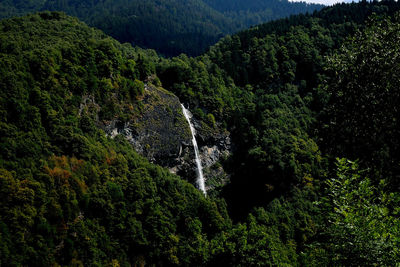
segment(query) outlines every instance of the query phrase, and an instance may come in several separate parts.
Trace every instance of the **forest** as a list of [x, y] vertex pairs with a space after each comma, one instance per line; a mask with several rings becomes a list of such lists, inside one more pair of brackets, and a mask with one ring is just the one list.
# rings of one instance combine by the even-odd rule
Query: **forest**
[[[183, 54], [170, 58], [127, 43], [122, 44], [108, 35], [63, 12], [46, 11], [0, 20], [0, 266], [356, 266], [396, 266], [400, 261], [400, 114], [398, 108], [400, 97], [400, 3], [390, 0], [333, 5], [311, 13], [295, 15], [258, 25], [221, 39], [197, 58]], [[140, 155], [122, 135], [110, 138], [98, 124], [116, 118], [126, 121], [141, 115], [146, 87], [151, 83], [178, 96], [180, 101], [190, 108], [198, 121], [230, 132], [235, 149], [221, 163], [229, 174], [229, 181], [206, 196], [188, 181]], [[203, 1], [211, 6], [216, 5], [221, 13], [242, 15], [242, 2]], [[27, 8], [24, 1], [13, 1], [15, 9], [6, 9], [3, 1], [0, 11], [23, 15]], [[258, 1], [249, 1], [249, 11], [260, 12]], [[30, 1], [29, 10], [35, 10], [46, 1]], [[95, 105], [81, 105], [87, 96], [91, 96]], [[93, 4], [108, 1], [89, 1]]]
[[63, 11], [72, 16], [76, 16], [91, 26], [98, 28], [121, 42], [127, 42], [141, 47], [154, 49], [166, 56], [176, 56], [182, 53], [194, 56], [199, 55], [207, 50], [209, 46], [214, 44], [223, 36], [251, 26], [293, 14], [311, 12], [322, 8], [322, 5], [312, 4], [307, 4], [303, 2], [290, 2], [286, 0], [241, 1], [233, 0], [216, 1], [192, 0], [148, 0], [144, 1], [136, 0], [31, 0], [1, 0], [0, 5], [0, 18], [4, 18], [26, 14], [30, 12], [51, 10], [56, 11]]

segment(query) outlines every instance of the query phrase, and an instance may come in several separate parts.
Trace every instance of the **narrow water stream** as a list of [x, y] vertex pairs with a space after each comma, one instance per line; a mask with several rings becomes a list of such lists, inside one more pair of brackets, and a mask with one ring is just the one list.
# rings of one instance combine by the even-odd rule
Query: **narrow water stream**
[[185, 117], [189, 124], [192, 136], [192, 141], [195, 152], [195, 158], [197, 169], [197, 185], [200, 190], [206, 195], [205, 183], [203, 175], [202, 167], [200, 158], [199, 156], [199, 152], [197, 142], [195, 136], [195, 130], [191, 122], [191, 118], [192, 116], [189, 111], [185, 108], [183, 104], [181, 104], [183, 113]]

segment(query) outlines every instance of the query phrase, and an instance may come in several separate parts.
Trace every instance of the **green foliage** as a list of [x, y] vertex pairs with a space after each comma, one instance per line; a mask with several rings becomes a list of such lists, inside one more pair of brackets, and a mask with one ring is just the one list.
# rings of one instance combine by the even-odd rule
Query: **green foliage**
[[[232, 115], [235, 103], [234, 92], [237, 90], [231, 78], [226, 76], [216, 65], [211, 62], [207, 56], [196, 58], [188, 58], [185, 54], [171, 60], [165, 60], [159, 63], [157, 67], [157, 73], [164, 87], [176, 94], [182, 102], [186, 102], [193, 111], [196, 106], [205, 110], [209, 119], [213, 116], [221, 121], [228, 121]], [[203, 118], [204, 110], [196, 114]]]
[[373, 178], [384, 174], [396, 188], [398, 182], [396, 177], [399, 173], [399, 156], [400, 145], [397, 138], [400, 134], [399, 115], [397, 111], [397, 104], [400, 100], [400, 92], [399, 88], [400, 80], [400, 49], [398, 42], [400, 35], [400, 20], [398, 16], [394, 20], [387, 19], [373, 19], [368, 27], [353, 38], [347, 41], [344, 47], [334, 56], [330, 58], [329, 70], [335, 78], [330, 80], [326, 86], [326, 90], [330, 97], [325, 116], [326, 139], [332, 153], [340, 153], [350, 158], [360, 158], [362, 164], [371, 168], [377, 174], [371, 174]]
[[[308, 4], [274, 0], [253, 2], [252, 5], [256, 7], [251, 9], [243, 2], [237, 5], [236, 1], [225, 1], [221, 4], [217, 1], [187, 0], [176, 0], [164, 1], [154, 0], [150, 1], [130, 0], [108, 0], [102, 1], [84, 0], [80, 1], [72, 0], [32, 0], [28, 1], [10, 0], [0, 1], [0, 18], [4, 18], [19, 15], [23, 15], [31, 12], [48, 10], [63, 11], [70, 15], [78, 17], [90, 25], [101, 29], [121, 42], [126, 42], [148, 48], [152, 48], [166, 55], [177, 55], [184, 53], [191, 55], [198, 55], [203, 52], [225, 34], [235, 32], [255, 24], [303, 12], [311, 12], [317, 9], [321, 9], [323, 5]], [[225, 4], [236, 5], [235, 9], [225, 10]]]
[[[196, 58], [201, 62], [206, 62], [208, 75], [204, 74], [201, 82], [211, 75], [231, 76], [233, 81], [220, 88], [228, 93], [228, 97], [233, 105], [229, 115], [224, 117], [216, 116], [217, 121], [223, 121], [232, 130], [236, 152], [231, 159], [232, 183], [223, 189], [233, 218], [242, 220], [254, 206], [265, 205], [294, 186], [319, 190], [320, 180], [326, 177], [329, 165], [318, 145], [322, 145], [323, 152], [361, 157], [363, 165], [370, 167], [370, 173], [377, 177], [384, 172], [392, 189], [398, 188], [397, 175], [397, 121], [395, 111], [397, 78], [398, 22], [380, 21], [364, 29], [367, 17], [373, 13], [392, 15], [399, 7], [398, 3], [390, 1], [379, 3], [364, 3], [336, 6], [311, 15], [298, 16], [265, 24], [233, 36], [226, 36], [204, 56]], [[210, 96], [217, 100], [220, 92], [203, 89], [208, 85], [195, 86], [192, 77], [196, 77], [196, 65], [182, 57], [171, 60], [176, 64], [165, 67], [165, 63], [157, 70], [164, 85], [194, 107], [210, 111], [210, 103], [203, 100]], [[298, 261], [310, 264], [330, 265], [333, 256], [317, 244], [313, 253], [320, 254], [320, 258], [313, 262], [309, 253]], [[313, 127], [325, 117], [331, 122], [328, 134], [323, 130], [315, 131]], [[344, 40], [358, 31], [362, 31], [342, 51], [336, 52]], [[389, 265], [397, 258], [389, 256], [380, 262]], [[325, 106], [331, 96], [328, 112], [320, 113]], [[367, 249], [360, 249], [360, 257], [366, 257]], [[308, 241], [300, 239], [297, 244], [304, 246]], [[329, 57], [334, 53], [339, 53], [331, 63]], [[317, 222], [323, 217], [323, 213], [314, 217]], [[204, 117], [204, 112], [197, 112], [198, 117]], [[338, 264], [346, 264], [341, 258]], [[299, 227], [291, 225], [291, 230]], [[323, 69], [329, 65], [328, 72]], [[335, 244], [334, 239], [328, 244]], [[372, 101], [371, 105], [365, 104]]]
[[[327, 93], [321, 86], [331, 74], [324, 69], [328, 63], [326, 58], [339, 48], [345, 39], [364, 27], [366, 18], [373, 12], [392, 14], [400, 7], [397, 2], [364, 3], [341, 5], [324, 9], [311, 15], [300, 15], [262, 25], [224, 38], [214, 46], [203, 56], [193, 59], [183, 56], [160, 62], [157, 67], [157, 72], [163, 85], [176, 94], [193, 109], [202, 109], [196, 115], [204, 120], [204, 114], [212, 113], [217, 122], [231, 130], [236, 151], [231, 159], [232, 177], [230, 187], [226, 188], [226, 195], [233, 213], [239, 213], [242, 218], [255, 205], [266, 203], [292, 186], [316, 182], [326, 175], [327, 160], [323, 157], [318, 145], [322, 144], [323, 151], [328, 151], [322, 138], [330, 140], [329, 136], [315, 130], [321, 111], [327, 103]], [[238, 200], [237, 195], [242, 193], [251, 197]], [[336, 81], [336, 77], [332, 75], [332, 80]]]
[[[159, 58], [155, 51], [135, 49], [128, 44], [123, 45], [63, 13], [49, 12], [0, 21], [0, 235], [0, 264], [39, 266], [62, 265], [117, 265], [269, 266], [395, 265], [399, 258], [398, 188], [396, 179], [398, 164], [397, 101], [399, 20], [377, 20], [364, 29], [365, 18], [373, 12], [392, 14], [400, 5], [396, 2], [386, 1], [335, 6], [310, 15], [300, 15], [262, 25], [223, 39], [203, 56], [194, 59], [183, 55], [170, 59]], [[107, 138], [101, 128], [103, 122], [117, 118], [124, 121], [134, 118], [143, 105], [141, 101], [147, 83], [163, 86], [189, 105], [202, 128], [209, 135], [230, 130], [235, 152], [224, 163], [230, 174], [230, 183], [221, 189], [221, 198], [205, 197], [190, 184], [139, 156], [123, 137]], [[342, 154], [358, 158], [372, 179], [365, 178], [355, 163], [339, 159], [335, 176], [329, 157]], [[223, 12], [236, 12], [241, 9], [226, 4]], [[344, 39], [358, 31], [339, 51]], [[84, 11], [85, 1], [74, 6]], [[322, 122], [328, 130], [314, 128]], [[53, 1], [54, 6], [71, 2]], [[327, 176], [335, 178], [323, 183]], [[31, 0], [32, 10], [38, 7]]]
[[[80, 264], [90, 265], [160, 263], [168, 265], [211, 265], [224, 262], [236, 265], [290, 264], [297, 261], [296, 248], [297, 237], [292, 228], [298, 228], [292, 206], [276, 202], [269, 212], [259, 208], [244, 224], [231, 225], [224, 200], [206, 198], [191, 185], [140, 157], [123, 138], [108, 139], [98, 127], [100, 120], [110, 118], [133, 115], [127, 106], [137, 105], [144, 88], [143, 78], [155, 81], [153, 62], [158, 62], [153, 52], [138, 50], [123, 46], [75, 20], [59, 13], [41, 13], [23, 18], [2, 21], [0, 25], [2, 74], [1, 83], [1, 111], [3, 115], [1, 123], [2, 142], [1, 159], [1, 176], [0, 240], [1, 262], [32, 266]], [[219, 127], [217, 119], [224, 120], [233, 115], [234, 94], [243, 94], [247, 100], [254, 100], [252, 93], [240, 92], [230, 79], [205, 57], [204, 62], [182, 56], [181, 60], [161, 61], [157, 67], [161, 75], [170, 68], [186, 69], [192, 78], [190, 83], [181, 83], [183, 89], [188, 85], [198, 89], [191, 92], [205, 98], [199, 98], [199, 112], [210, 126]], [[278, 227], [281, 221], [287, 224], [287, 229]], [[274, 218], [283, 210], [283, 214], [269, 222], [269, 217]], [[5, 28], [17, 24], [21, 27]], [[193, 102], [190, 93], [187, 99]], [[253, 110], [251, 105], [244, 110]]]
[[161, 262], [172, 265], [195, 263], [202, 265], [208, 261], [208, 248], [216, 233], [229, 228], [230, 222], [223, 205], [219, 206], [211, 199], [207, 199], [191, 185], [161, 168], [151, 164], [137, 154], [125, 139], [119, 138], [109, 140], [99, 128], [99, 120], [119, 116], [132, 116], [135, 111], [127, 107], [137, 106], [145, 85], [140, 79], [142, 69], [145, 75], [153, 74], [148, 54], [122, 45], [99, 32], [61, 13], [48, 12], [0, 22], [0, 67], [1, 115], [0, 194], [0, 262], [9, 265], [21, 265], [40, 266], [80, 264], [91, 265], [156, 263]]
[[325, 225], [323, 225], [321, 236], [322, 244], [314, 244], [314, 247], [323, 248], [323, 252], [318, 250], [316, 263], [321, 256], [324, 262], [328, 259], [327, 265], [390, 266], [397, 262], [400, 257], [399, 244], [400, 231], [398, 218], [400, 197], [398, 193], [388, 193], [383, 179], [378, 187], [374, 187], [369, 179], [362, 176], [357, 163], [344, 159], [337, 159], [337, 175], [327, 181], [326, 195], [321, 204], [326, 212]]

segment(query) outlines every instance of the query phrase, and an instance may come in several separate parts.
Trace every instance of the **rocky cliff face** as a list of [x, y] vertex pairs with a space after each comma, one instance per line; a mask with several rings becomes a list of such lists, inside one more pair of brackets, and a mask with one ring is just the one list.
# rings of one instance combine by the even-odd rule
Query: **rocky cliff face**
[[[84, 112], [89, 113], [96, 118], [98, 124], [112, 139], [118, 135], [123, 135], [132, 145], [138, 153], [146, 157], [152, 162], [167, 168], [172, 172], [195, 184], [196, 176], [196, 167], [194, 150], [189, 126], [182, 112], [181, 104], [176, 96], [160, 87], [155, 86], [151, 84], [146, 84], [139, 114], [134, 115], [128, 120], [124, 120], [117, 118], [107, 121], [99, 121], [98, 113], [100, 112], [101, 108], [95, 101], [94, 97], [90, 96], [83, 97], [79, 111], [79, 115]], [[221, 161], [231, 153], [231, 142], [229, 133], [216, 126], [211, 126], [192, 117], [192, 122], [197, 134], [196, 139], [198, 143], [201, 161], [206, 182], [206, 187], [207, 191], [211, 190], [225, 183], [229, 178], [222, 166]]]
[[[129, 121], [123, 122], [117, 118], [106, 122], [99, 122], [99, 126], [105, 130], [106, 134], [112, 138], [118, 135], [123, 135], [134, 147], [136, 151], [147, 158], [152, 162], [167, 168], [172, 172], [177, 174], [191, 182], [194, 183], [196, 179], [196, 168], [194, 151], [191, 139], [191, 135], [189, 126], [182, 112], [179, 99], [173, 94], [159, 87], [150, 84], [146, 84], [142, 101], [143, 105], [139, 114]], [[206, 187], [208, 191], [225, 182], [228, 178], [220, 163], [221, 160], [229, 155], [231, 151], [231, 145], [229, 133], [225, 131], [221, 131], [218, 127], [212, 127], [193, 118], [192, 120], [197, 133], [196, 139], [199, 145], [200, 154], [206, 181]], [[85, 97], [80, 107], [90, 105], [96, 107], [97, 112], [99, 108], [91, 97]]]
[[206, 179], [206, 187], [207, 191], [213, 190], [215, 188], [224, 184], [229, 180], [229, 176], [223, 168], [222, 162], [232, 153], [232, 147], [230, 133], [220, 127], [214, 126], [212, 127], [201, 121], [199, 121], [194, 118], [192, 120], [197, 133], [196, 137], [198, 142], [204, 175]]

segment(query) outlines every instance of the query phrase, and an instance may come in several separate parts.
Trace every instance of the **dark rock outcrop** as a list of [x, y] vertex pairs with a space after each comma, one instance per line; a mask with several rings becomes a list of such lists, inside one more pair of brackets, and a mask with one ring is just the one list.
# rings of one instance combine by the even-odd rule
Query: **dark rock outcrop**
[[[167, 168], [172, 172], [177, 174], [191, 182], [194, 183], [196, 179], [196, 168], [194, 151], [191, 139], [191, 135], [189, 126], [182, 112], [181, 105], [178, 98], [173, 94], [164, 89], [150, 84], [146, 84], [142, 101], [142, 106], [139, 113], [128, 121], [122, 122], [117, 118], [104, 122], [99, 122], [99, 126], [105, 130], [106, 134], [112, 138], [118, 135], [123, 135], [134, 147], [136, 151], [147, 158], [152, 162]], [[206, 183], [207, 190], [214, 188], [218, 184], [225, 183], [228, 178], [221, 165], [220, 160], [227, 157], [231, 152], [231, 145], [229, 133], [215, 126], [210, 126], [193, 118], [193, 123], [197, 134], [196, 138], [199, 144], [200, 156], [205, 173]], [[93, 106], [98, 113], [99, 108], [91, 97], [84, 97], [81, 107]], [[210, 178], [210, 183], [207, 182]]]
[[206, 187], [207, 191], [212, 190], [219, 186], [226, 184], [229, 179], [229, 175], [225, 171], [221, 162], [229, 157], [232, 152], [232, 147], [230, 133], [221, 127], [215, 126], [210, 126], [203, 122], [194, 120], [194, 126], [196, 129], [200, 152], [204, 175], [206, 180]]

